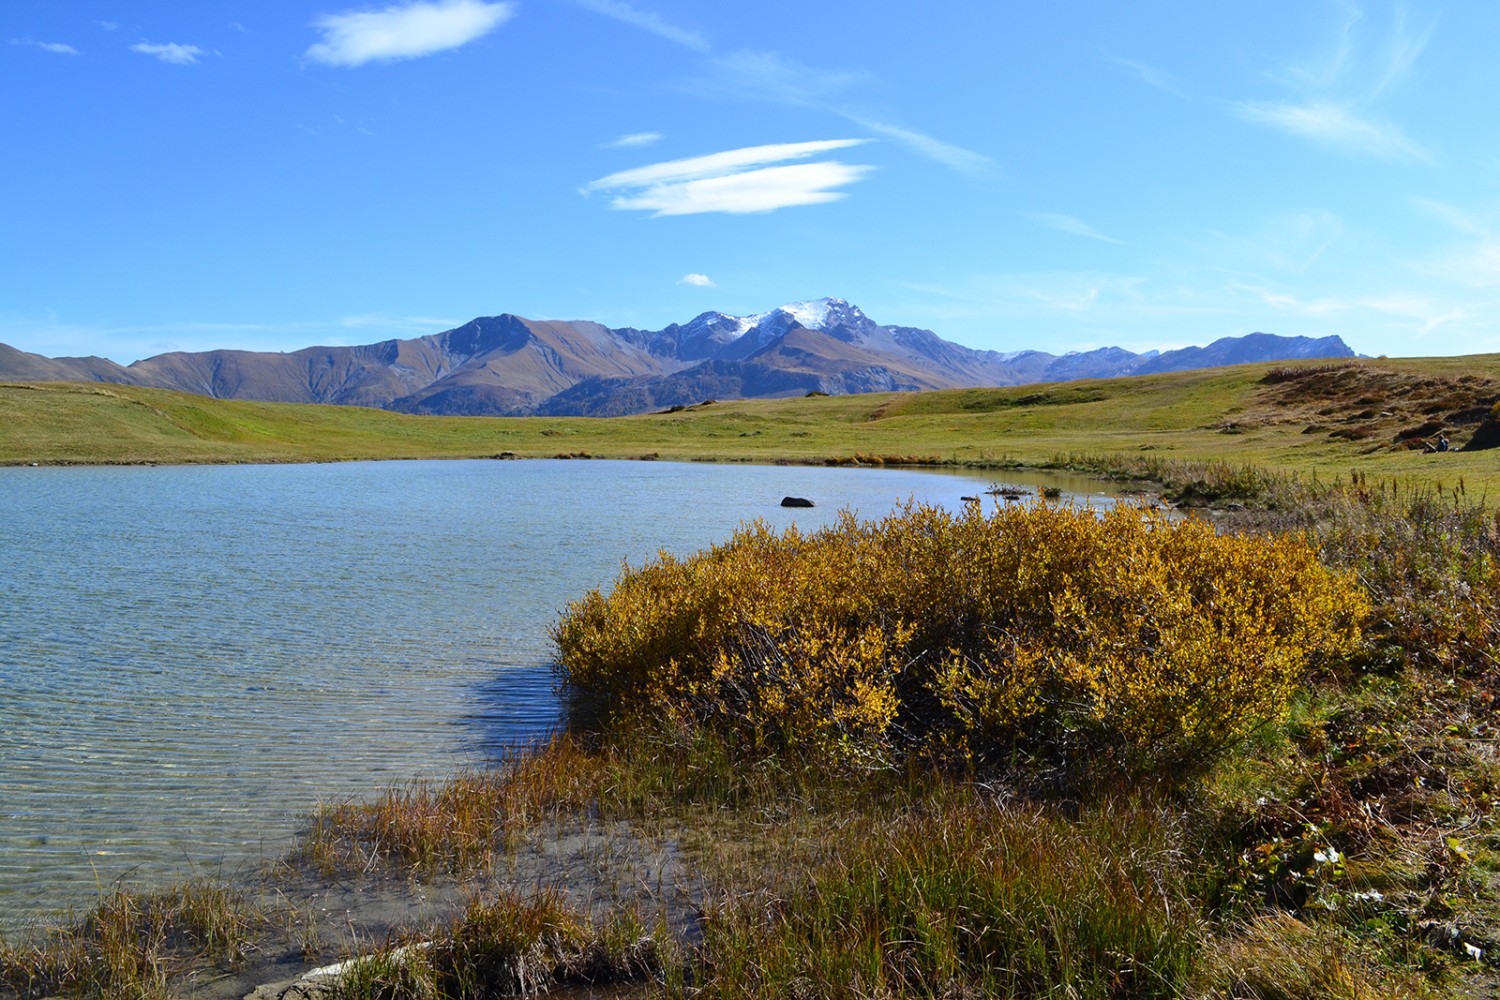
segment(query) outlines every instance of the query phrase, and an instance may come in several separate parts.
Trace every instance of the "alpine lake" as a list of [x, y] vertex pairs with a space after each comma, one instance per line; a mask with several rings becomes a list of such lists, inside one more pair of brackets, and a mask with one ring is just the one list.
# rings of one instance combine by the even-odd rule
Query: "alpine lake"
[[[146, 886], [199, 875], [229, 877], [285, 855], [318, 803], [357, 800], [378, 789], [492, 763], [560, 724], [549, 629], [569, 602], [664, 550], [681, 556], [726, 539], [750, 520], [814, 531], [846, 510], [876, 519], [910, 498], [955, 510], [995, 483], [1061, 487], [1078, 503], [1110, 504], [1095, 480], [1039, 474], [958, 474], [911, 470], [650, 462], [521, 460], [376, 462], [294, 465], [0, 468], [0, 792], [0, 931], [34, 926], [83, 909], [116, 885]], [[781, 508], [783, 495], [809, 498], [813, 508]]]

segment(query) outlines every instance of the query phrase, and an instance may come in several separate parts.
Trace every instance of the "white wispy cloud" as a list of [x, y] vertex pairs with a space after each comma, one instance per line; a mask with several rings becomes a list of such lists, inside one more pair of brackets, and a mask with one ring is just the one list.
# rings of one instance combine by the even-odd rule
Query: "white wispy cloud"
[[615, 139], [603, 144], [605, 148], [635, 148], [649, 146], [664, 138], [661, 132], [645, 132], [625, 134]]
[[13, 38], [9, 40], [11, 45], [32, 47], [56, 54], [73, 55], [79, 55], [78, 50], [72, 46], [64, 43], [39, 41], [28, 36], [20, 38]]
[[372, 61], [389, 61], [418, 58], [461, 46], [488, 34], [515, 15], [517, 5], [512, 2], [484, 2], [480, 0], [434, 0], [387, 6], [381, 9], [321, 15], [313, 23], [322, 34], [322, 40], [309, 47], [304, 55], [311, 60], [333, 66], [356, 67]]
[[839, 200], [846, 196], [839, 188], [859, 180], [873, 168], [836, 162], [813, 163], [761, 168], [714, 177], [658, 184], [615, 196], [610, 205], [615, 209], [651, 211], [657, 217], [708, 213], [747, 214], [765, 213], [788, 207], [817, 204]]
[[1371, 88], [1371, 96], [1376, 97], [1406, 76], [1431, 39], [1435, 27], [1431, 24], [1415, 31], [1408, 30], [1404, 9], [1397, 8], [1395, 26], [1385, 39], [1378, 63], [1378, 70]]
[[1263, 304], [1276, 310], [1304, 317], [1327, 317], [1347, 312], [1357, 307], [1357, 303], [1349, 300], [1328, 297], [1305, 299], [1289, 293], [1276, 291], [1265, 287], [1235, 282], [1230, 284], [1229, 290], [1246, 292], [1258, 298]]
[[709, 89], [720, 91], [733, 96], [822, 109], [845, 99], [852, 89], [869, 81], [867, 74], [815, 69], [775, 52], [740, 50], [714, 58], [709, 67], [711, 75], [707, 81], [695, 81], [694, 90], [700, 90], [706, 82]]
[[1413, 199], [1414, 203], [1458, 231], [1472, 235], [1485, 235], [1489, 230], [1488, 225], [1482, 220], [1454, 205], [1427, 198], [1418, 197]]
[[1500, 288], [1500, 235], [1495, 231], [1492, 217], [1467, 211], [1456, 206], [1430, 199], [1418, 198], [1415, 203], [1458, 233], [1461, 239], [1447, 242], [1411, 264], [1415, 270], [1446, 285], [1455, 285], [1474, 290], [1488, 290]]
[[1340, 216], [1325, 209], [1317, 208], [1281, 215], [1269, 222], [1258, 235], [1256, 241], [1272, 264], [1285, 270], [1303, 273], [1320, 259], [1323, 255], [1344, 233], [1344, 222]]
[[1236, 114], [1245, 120], [1264, 125], [1346, 152], [1365, 154], [1388, 160], [1431, 161], [1431, 154], [1403, 133], [1399, 127], [1341, 104], [1325, 100], [1306, 102], [1240, 102], [1232, 106]]
[[[333, 322], [339, 327], [347, 329], [358, 329], [375, 328], [398, 331], [420, 335], [435, 332], [440, 332], [458, 327], [463, 321], [459, 319], [427, 316], [394, 316], [382, 313], [344, 315]], [[323, 324], [310, 324], [316, 326]]]
[[1136, 307], [1149, 301], [1150, 297], [1144, 287], [1147, 282], [1143, 276], [1096, 271], [1055, 271], [1044, 271], [973, 275], [963, 278], [957, 287], [907, 285], [915, 290], [976, 307], [992, 315], [1012, 316], [1045, 312], [1082, 314]]
[[985, 172], [993, 167], [993, 162], [989, 157], [912, 129], [880, 122], [861, 115], [844, 112], [837, 112], [847, 120], [901, 143], [920, 155], [958, 171], [975, 174]]
[[1339, 5], [1340, 23], [1323, 49], [1300, 61], [1291, 62], [1268, 76], [1295, 95], [1286, 99], [1233, 101], [1229, 109], [1242, 119], [1309, 140], [1344, 153], [1395, 161], [1432, 161], [1432, 153], [1372, 109], [1381, 97], [1408, 75], [1432, 36], [1432, 25], [1415, 29], [1408, 24], [1403, 10], [1396, 8], [1390, 24], [1383, 29], [1369, 20], [1362, 7], [1348, 2]]
[[[1493, 329], [1494, 303], [1488, 303], [1478, 307], [1436, 300], [1425, 296], [1396, 293], [1362, 300], [1360, 304], [1372, 312], [1405, 321], [1404, 327], [1413, 333], [1426, 337], [1445, 327], [1461, 327], [1466, 337], [1474, 332], [1471, 328], [1482, 325]], [[1466, 350], [1472, 346], [1465, 343]]]
[[1303, 58], [1290, 61], [1272, 73], [1272, 78], [1292, 88], [1312, 92], [1342, 92], [1354, 97], [1369, 100], [1376, 98], [1406, 77], [1432, 38], [1434, 25], [1413, 26], [1408, 20], [1405, 9], [1399, 5], [1391, 6], [1390, 23], [1383, 26], [1357, 3], [1339, 2], [1333, 10], [1339, 21], [1323, 45]]
[[1447, 301], [1418, 293], [1395, 291], [1374, 295], [1329, 296], [1309, 298], [1260, 286], [1236, 283], [1229, 285], [1229, 290], [1249, 293], [1275, 311], [1298, 319], [1323, 320], [1347, 317], [1346, 326], [1353, 324], [1366, 327], [1373, 323], [1384, 321], [1394, 330], [1425, 337], [1442, 328], [1486, 318], [1484, 314], [1492, 312], [1492, 308], [1477, 308], [1469, 304]]
[[1301, 211], [1274, 214], [1263, 218], [1250, 229], [1229, 231], [1208, 230], [1204, 239], [1191, 241], [1201, 259], [1214, 261], [1229, 272], [1256, 274], [1268, 267], [1280, 272], [1301, 274], [1313, 267], [1344, 235], [1344, 220], [1337, 214], [1322, 208], [1309, 208]]
[[194, 45], [184, 45], [176, 43], [157, 44], [142, 42], [130, 46], [130, 50], [142, 54], [148, 55], [170, 64], [185, 65], [197, 63], [199, 57], [208, 53]]
[[1191, 96], [1187, 86], [1174, 76], [1153, 66], [1134, 60], [1109, 55], [1110, 61], [1127, 70], [1139, 80], [1149, 86], [1177, 97], [1187, 98]]
[[1128, 245], [1123, 241], [1103, 234], [1087, 223], [1070, 215], [1044, 212], [1021, 212], [1020, 215], [1049, 228], [1062, 232], [1116, 245]]
[[835, 150], [863, 144], [869, 140], [857, 139], [844, 139], [760, 145], [660, 163], [613, 173], [586, 186], [585, 191], [637, 188], [664, 183], [725, 176], [755, 166], [811, 157]]
[[[1345, 239], [1355, 228], [1327, 209], [1311, 208], [1258, 220], [1249, 232], [1219, 235], [1220, 243], [1185, 243], [1174, 260], [1170, 246], [1156, 245], [1153, 252], [1167, 255], [1147, 275], [1098, 271], [969, 272], [931, 270], [885, 284], [907, 293], [905, 321], [951, 335], [967, 325], [974, 331], [960, 342], [999, 349], [1084, 350], [1090, 345], [1114, 344], [1135, 350], [1197, 344], [1256, 331], [1317, 337], [1339, 334], [1354, 351], [1395, 356], [1448, 355], [1500, 349], [1500, 202], [1488, 199], [1476, 206], [1416, 201], [1450, 229], [1450, 243], [1428, 253], [1418, 233], [1408, 234], [1413, 260], [1392, 260], [1381, 245]], [[1230, 250], [1235, 244], [1252, 244], [1237, 258]]]
[[116, 22], [105, 20], [97, 20], [92, 22], [100, 29], [107, 32], [116, 32], [121, 26]]
[[688, 273], [678, 280], [678, 284], [682, 284], [697, 287], [716, 287], [715, 282], [707, 275], [700, 273]]
[[1476, 289], [1500, 288], [1500, 240], [1489, 234], [1483, 234], [1471, 242], [1437, 252], [1415, 266], [1428, 276]]
[[680, 46], [701, 53], [707, 53], [711, 47], [707, 40], [698, 33], [673, 25], [654, 13], [640, 10], [620, 0], [573, 0], [579, 5], [594, 12], [642, 29]]
[[865, 74], [814, 69], [775, 52], [738, 51], [713, 60], [709, 87], [738, 97], [813, 109], [832, 114], [860, 127], [895, 141], [924, 157], [961, 172], [975, 174], [990, 171], [994, 163], [989, 157], [906, 126], [893, 123], [880, 116], [854, 106], [849, 94], [869, 80]]

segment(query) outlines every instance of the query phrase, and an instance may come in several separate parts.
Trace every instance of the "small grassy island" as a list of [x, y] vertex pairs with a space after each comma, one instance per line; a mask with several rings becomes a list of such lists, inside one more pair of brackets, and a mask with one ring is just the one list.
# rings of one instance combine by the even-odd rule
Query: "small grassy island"
[[[902, 458], [989, 466], [1063, 464], [1153, 481], [1162, 493], [1212, 516], [1172, 516], [1149, 501], [1095, 513], [986, 498], [957, 514], [920, 506], [807, 534], [752, 525], [699, 554], [626, 569], [608, 591], [579, 595], [553, 630], [571, 731], [499, 768], [381, 792], [313, 815], [296, 853], [252, 887], [197, 880], [165, 891], [112, 893], [76, 925], [0, 948], [0, 991], [19, 996], [235, 996], [280, 979], [260, 995], [430, 1000], [567, 990], [564, 996], [1361, 998], [1493, 996], [1500, 987], [1500, 715], [1500, 521], [1486, 485], [1500, 482], [1492, 451], [1430, 455], [1411, 445], [1445, 429], [1462, 447], [1500, 420], [1500, 358], [1268, 366], [1016, 389], [718, 404], [624, 420], [465, 420], [211, 401], [151, 390], [54, 385], [0, 387], [5, 462], [299, 460], [492, 454], [871, 462]], [[359, 928], [327, 902], [357, 897], [397, 901], [397, 915]], [[337, 959], [342, 966], [299, 981], [304, 969]]]

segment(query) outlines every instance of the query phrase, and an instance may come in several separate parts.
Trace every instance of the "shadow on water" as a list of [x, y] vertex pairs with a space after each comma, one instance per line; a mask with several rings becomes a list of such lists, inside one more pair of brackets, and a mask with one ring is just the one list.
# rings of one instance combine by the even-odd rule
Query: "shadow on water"
[[488, 763], [498, 763], [513, 755], [516, 751], [543, 743], [563, 722], [562, 708], [557, 695], [554, 667], [550, 662], [531, 666], [509, 667], [473, 688], [468, 708], [456, 721], [463, 731], [462, 747]]

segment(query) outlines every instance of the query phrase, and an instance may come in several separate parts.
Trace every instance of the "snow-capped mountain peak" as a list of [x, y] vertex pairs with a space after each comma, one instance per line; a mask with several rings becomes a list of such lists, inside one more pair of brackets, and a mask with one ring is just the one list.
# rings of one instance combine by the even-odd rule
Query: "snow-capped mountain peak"
[[724, 314], [712, 314], [717, 318], [732, 321], [737, 328], [737, 336], [766, 325], [785, 328], [794, 323], [808, 329], [824, 330], [828, 327], [867, 319], [861, 310], [841, 298], [826, 297], [820, 299], [799, 301], [786, 304], [765, 312], [742, 317], [729, 316]]
[[800, 301], [780, 306], [775, 312], [788, 315], [804, 328], [818, 330], [824, 329], [830, 319], [830, 314], [847, 310], [849, 306], [843, 299], [826, 298]]
[[826, 297], [821, 299], [798, 301], [781, 306], [772, 312], [785, 314], [807, 329], [825, 330], [832, 326], [846, 325], [866, 319], [862, 311], [842, 298]]

